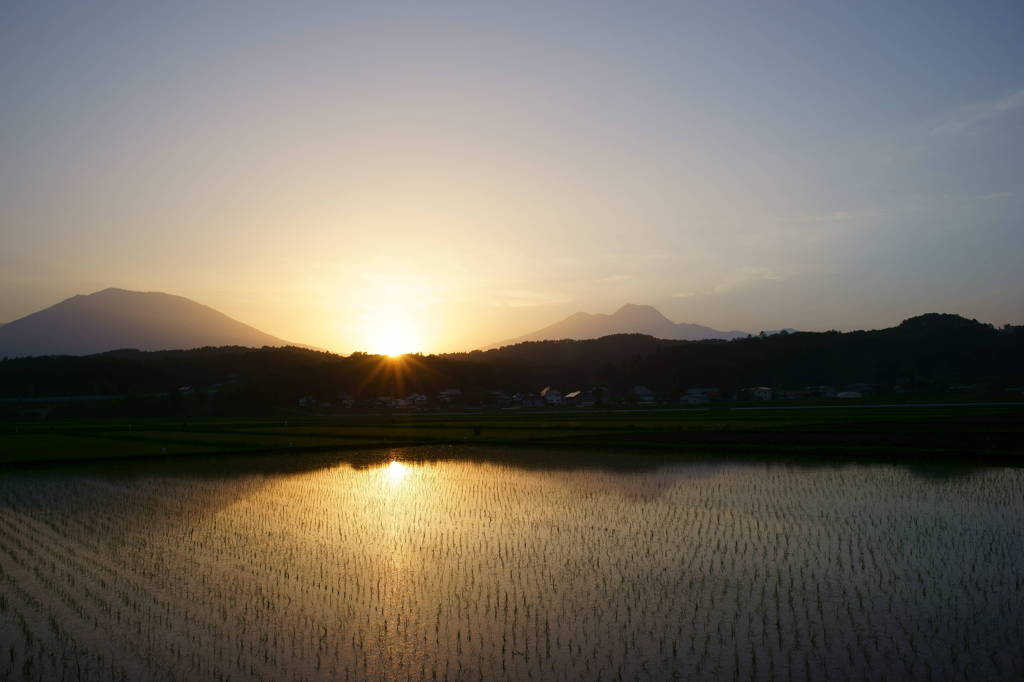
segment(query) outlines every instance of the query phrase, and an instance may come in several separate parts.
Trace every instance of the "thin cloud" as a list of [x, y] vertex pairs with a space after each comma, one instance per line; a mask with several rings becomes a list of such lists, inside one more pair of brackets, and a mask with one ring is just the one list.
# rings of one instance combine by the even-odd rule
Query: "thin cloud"
[[770, 269], [757, 267], [745, 267], [739, 269], [730, 277], [714, 286], [701, 289], [679, 291], [671, 294], [671, 298], [679, 298], [683, 299], [724, 294], [740, 287], [755, 283], [774, 282], [782, 281], [788, 278]]
[[945, 120], [931, 129], [930, 134], [935, 135], [952, 135], [965, 133], [981, 124], [1004, 115], [1024, 109], [1024, 88], [1007, 94], [997, 98], [975, 102], [964, 106], [957, 110]]
[[985, 194], [972, 197], [980, 201], [989, 201], [1006, 199], [1014, 197], [1022, 193], [1018, 190], [1016, 191], [1008, 191]]
[[872, 210], [858, 210], [856, 211], [836, 211], [819, 214], [801, 216], [791, 221], [796, 224], [807, 224], [836, 223], [878, 217], [878, 211]]
[[508, 307], [519, 308], [535, 307], [567, 303], [573, 300], [573, 296], [566, 294], [542, 292], [530, 290], [515, 290], [509, 291], [501, 292], [500, 296], [504, 301], [504, 305]]

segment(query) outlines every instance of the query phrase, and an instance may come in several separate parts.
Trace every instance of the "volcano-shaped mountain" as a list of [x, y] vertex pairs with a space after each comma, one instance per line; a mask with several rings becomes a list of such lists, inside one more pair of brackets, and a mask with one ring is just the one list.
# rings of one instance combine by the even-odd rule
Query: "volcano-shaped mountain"
[[117, 349], [162, 350], [231, 345], [257, 347], [290, 345], [288, 342], [233, 319], [214, 309], [183, 297], [157, 292], [139, 292], [110, 288], [88, 295], [77, 295], [47, 308], [0, 326], [0, 357], [51, 355], [85, 355]]
[[640, 333], [664, 339], [684, 340], [727, 339], [746, 337], [749, 333], [741, 331], [723, 331], [692, 323], [674, 323], [652, 306], [627, 303], [612, 314], [595, 314], [578, 312], [560, 321], [536, 331], [495, 345], [502, 346], [531, 341], [598, 338], [612, 334], [629, 333]]

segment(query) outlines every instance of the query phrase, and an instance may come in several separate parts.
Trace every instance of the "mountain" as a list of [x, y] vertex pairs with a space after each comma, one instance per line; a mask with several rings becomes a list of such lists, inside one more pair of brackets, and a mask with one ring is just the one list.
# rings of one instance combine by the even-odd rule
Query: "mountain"
[[239, 322], [211, 308], [183, 297], [157, 292], [139, 292], [111, 288], [88, 295], [77, 295], [45, 309], [0, 326], [0, 357], [51, 355], [85, 355], [117, 349], [161, 350], [233, 345], [257, 347], [290, 345], [285, 341]]
[[696, 324], [672, 322], [652, 306], [631, 304], [626, 303], [613, 314], [594, 314], [578, 312], [561, 321], [534, 332], [495, 345], [491, 348], [531, 341], [598, 338], [612, 334], [639, 333], [663, 339], [680, 340], [727, 339], [747, 337], [749, 333], [740, 331], [722, 331]]

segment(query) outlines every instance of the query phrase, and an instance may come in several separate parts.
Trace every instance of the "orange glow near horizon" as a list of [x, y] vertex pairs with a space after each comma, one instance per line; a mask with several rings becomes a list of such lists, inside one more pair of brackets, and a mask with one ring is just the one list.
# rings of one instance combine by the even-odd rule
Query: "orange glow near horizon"
[[389, 306], [370, 314], [364, 324], [364, 336], [367, 349], [371, 353], [395, 357], [420, 351], [424, 341], [421, 326], [409, 312], [401, 307]]
[[405, 354], [405, 355], [386, 356], [379, 358], [374, 366], [358, 388], [360, 392], [368, 385], [381, 383], [387, 388], [381, 389], [399, 396], [405, 396], [410, 389], [409, 382], [416, 374], [422, 377], [430, 373], [427, 365], [423, 364], [416, 355]]

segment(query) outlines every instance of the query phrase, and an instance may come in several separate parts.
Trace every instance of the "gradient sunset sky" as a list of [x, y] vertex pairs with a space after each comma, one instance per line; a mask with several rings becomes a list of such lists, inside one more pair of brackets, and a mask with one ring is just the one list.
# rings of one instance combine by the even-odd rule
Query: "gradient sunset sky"
[[880, 328], [924, 312], [955, 312], [998, 324], [1024, 321], [1024, 5], [1018, 2], [603, 3], [3, 2], [0, 15], [0, 321], [9, 321], [76, 294], [112, 287], [182, 294], [280, 337], [343, 352], [372, 348], [382, 334], [405, 335], [422, 351], [469, 349], [532, 331], [576, 311], [611, 312], [626, 302], [652, 304], [673, 319], [731, 330]]

